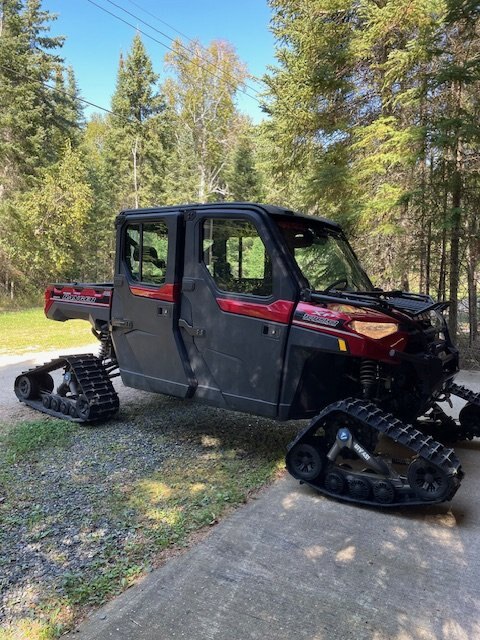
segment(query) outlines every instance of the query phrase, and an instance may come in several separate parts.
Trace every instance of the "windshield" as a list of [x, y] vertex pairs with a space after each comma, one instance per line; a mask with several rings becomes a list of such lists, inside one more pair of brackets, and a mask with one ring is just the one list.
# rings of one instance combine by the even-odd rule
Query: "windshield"
[[345, 239], [333, 230], [329, 229], [319, 222], [302, 219], [279, 219], [278, 225], [289, 249], [293, 256], [300, 270], [308, 283], [308, 287], [313, 291], [337, 290], [342, 291], [371, 291], [373, 287]]

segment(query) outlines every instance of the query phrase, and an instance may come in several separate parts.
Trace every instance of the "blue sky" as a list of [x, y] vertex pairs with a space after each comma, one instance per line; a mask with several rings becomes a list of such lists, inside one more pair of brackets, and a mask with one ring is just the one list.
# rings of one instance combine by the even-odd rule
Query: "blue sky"
[[[271, 14], [265, 0], [119, 0], [115, 0], [116, 3], [171, 37], [180, 37], [175, 32], [140, 9], [139, 6], [192, 38], [198, 38], [204, 46], [214, 39], [225, 39], [234, 45], [240, 58], [247, 64], [250, 73], [260, 76], [264, 73], [267, 65], [274, 63], [274, 39], [268, 28]], [[83, 98], [108, 108], [114, 88], [120, 51], [128, 51], [135, 31], [85, 0], [44, 0], [43, 7], [59, 15], [53, 26], [52, 33], [66, 36], [63, 54], [67, 63], [73, 66]], [[142, 36], [153, 62], [156, 71], [164, 78], [165, 72], [163, 59], [166, 51], [164, 47]], [[115, 13], [156, 38], [170, 44], [167, 39], [104, 0], [95, 0], [96, 3]], [[238, 94], [238, 107], [258, 122], [262, 117], [258, 103], [242, 94]], [[249, 81], [250, 85], [261, 90], [262, 86]], [[90, 107], [86, 113], [92, 113]]]

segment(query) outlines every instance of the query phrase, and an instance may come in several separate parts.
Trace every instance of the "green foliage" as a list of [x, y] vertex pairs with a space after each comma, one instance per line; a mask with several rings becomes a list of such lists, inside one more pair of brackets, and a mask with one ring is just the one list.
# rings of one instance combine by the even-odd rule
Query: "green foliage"
[[17, 237], [17, 243], [10, 249], [12, 260], [21, 271], [25, 280], [37, 287], [58, 279], [76, 279], [81, 275], [83, 264], [77, 259], [87, 252], [88, 240], [85, 232], [93, 206], [93, 192], [88, 180], [88, 174], [82, 155], [67, 142], [63, 155], [59, 161], [46, 170], [42, 178], [34, 189], [18, 197], [11, 207], [12, 221]]
[[110, 203], [115, 210], [134, 207], [155, 205], [162, 202], [163, 198], [165, 169], [169, 147], [169, 116], [163, 96], [157, 86], [159, 76], [153, 71], [153, 67], [139, 34], [136, 34], [126, 59], [120, 58], [116, 89], [112, 99], [112, 110], [115, 116], [109, 116], [105, 140], [105, 163], [107, 184], [111, 193], [116, 195]]
[[226, 177], [230, 197], [236, 201], [261, 201], [261, 180], [259, 172], [256, 165], [255, 151], [253, 137], [253, 130], [249, 127], [243, 134], [239, 135], [233, 153], [232, 164], [229, 175], [227, 172]]

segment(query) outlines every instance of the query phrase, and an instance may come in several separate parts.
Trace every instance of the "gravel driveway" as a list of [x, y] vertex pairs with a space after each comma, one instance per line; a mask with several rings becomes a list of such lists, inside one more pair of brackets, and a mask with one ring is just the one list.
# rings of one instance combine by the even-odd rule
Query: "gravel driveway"
[[[298, 424], [280, 425], [272, 421], [210, 408], [198, 404], [125, 388], [117, 377], [115, 385], [120, 397], [120, 412], [115, 419], [97, 426], [72, 426], [67, 447], [50, 446], [8, 466], [5, 486], [14, 487], [15, 495], [2, 488], [2, 470], [0, 465], [0, 497], [8, 496], [0, 505], [0, 625], [15, 627], [22, 619], [49, 620], [49, 611], [60, 603], [63, 608], [59, 623], [67, 627], [78, 615], [77, 606], [96, 604], [96, 591], [101, 593], [100, 602], [108, 590], [105, 581], [117, 585], [112, 594], [127, 587], [132, 578], [159, 560], [159, 542], [142, 526], [150, 516], [135, 505], [132, 488], [148, 483], [167, 464], [185, 465], [185, 474], [197, 464], [201, 475], [214, 465], [251, 472], [253, 480], [247, 482], [245, 492], [264, 483], [267, 477], [265, 469], [272, 467], [272, 453], [278, 456], [295, 434]], [[0, 359], [0, 434], [19, 420], [38, 420], [39, 414], [19, 403], [12, 390], [14, 377], [38, 362], [47, 361], [58, 354], [46, 353], [28, 357]], [[176, 541], [175, 524], [169, 523], [167, 514], [165, 527], [171, 540]], [[189, 478], [193, 493], [201, 484], [195, 477]], [[174, 517], [187, 509], [188, 505], [180, 504]], [[93, 351], [87, 347], [70, 350], [79, 353]], [[41, 634], [32, 632], [24, 637], [38, 638]], [[153, 498], [151, 508], [157, 507], [158, 496]], [[225, 501], [235, 503], [226, 493]], [[193, 523], [191, 529], [198, 529], [201, 525]]]

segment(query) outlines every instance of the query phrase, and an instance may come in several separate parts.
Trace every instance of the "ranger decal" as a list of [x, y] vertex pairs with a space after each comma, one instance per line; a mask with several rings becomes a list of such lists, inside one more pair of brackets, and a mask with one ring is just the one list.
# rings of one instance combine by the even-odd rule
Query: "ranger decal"
[[75, 302], [92, 303], [97, 303], [98, 299], [96, 297], [74, 294], [66, 292], [63, 292], [62, 296], [62, 300], [67, 301]]
[[340, 324], [340, 320], [336, 320], [318, 315], [313, 315], [308, 313], [304, 313], [301, 318], [302, 321], [311, 322], [327, 326], [335, 327]]

